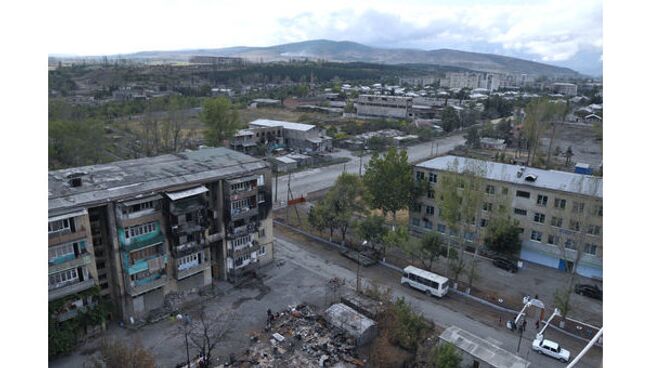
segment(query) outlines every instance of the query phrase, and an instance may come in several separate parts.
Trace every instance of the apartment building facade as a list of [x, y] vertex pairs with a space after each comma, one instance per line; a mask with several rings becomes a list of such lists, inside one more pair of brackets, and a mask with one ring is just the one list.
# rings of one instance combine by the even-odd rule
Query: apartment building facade
[[101, 296], [112, 301], [120, 318], [124, 320], [145, 318], [150, 312], [163, 307], [166, 296], [172, 293], [195, 291], [210, 285], [217, 280], [235, 281], [272, 260], [273, 242], [271, 211], [271, 167], [263, 161], [225, 148], [211, 148], [195, 151], [49, 172], [50, 284], [49, 301], [98, 286]]
[[[480, 247], [489, 223], [497, 216], [497, 210], [518, 222], [522, 247], [520, 255], [522, 260], [566, 271], [574, 271], [584, 276], [602, 279], [603, 232], [602, 209], [602, 178], [572, 173], [518, 166], [451, 156], [443, 156], [415, 165], [413, 169], [416, 179], [428, 182], [429, 189], [410, 211], [409, 229], [416, 234], [434, 231], [445, 237], [450, 234], [455, 244], [476, 247], [476, 238]], [[480, 215], [473, 219], [472, 229], [478, 229], [479, 235], [473, 230], [449, 234], [449, 227], [442, 218], [440, 201], [441, 183], [444, 176], [462, 174], [470, 168], [481, 180], [485, 193]], [[460, 194], [465, 189], [458, 188]]]
[[413, 118], [413, 98], [411, 97], [392, 96], [380, 95], [360, 95], [356, 103], [357, 114], [359, 117], [378, 118], [409, 119]]

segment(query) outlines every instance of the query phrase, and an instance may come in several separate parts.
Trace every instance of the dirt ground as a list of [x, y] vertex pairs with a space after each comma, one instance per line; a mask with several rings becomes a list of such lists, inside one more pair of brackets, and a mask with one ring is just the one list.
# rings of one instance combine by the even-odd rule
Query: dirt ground
[[[599, 140], [598, 134], [592, 126], [572, 124], [560, 124], [556, 129], [556, 134], [552, 146], [552, 155], [555, 147], [559, 147], [563, 153], [570, 145], [574, 155], [570, 160], [575, 163], [579, 162], [590, 164], [593, 169], [597, 170], [603, 160], [602, 141]], [[549, 131], [546, 137], [541, 140], [541, 152], [546, 154], [550, 140], [551, 132]], [[558, 159], [564, 161], [563, 156]]]

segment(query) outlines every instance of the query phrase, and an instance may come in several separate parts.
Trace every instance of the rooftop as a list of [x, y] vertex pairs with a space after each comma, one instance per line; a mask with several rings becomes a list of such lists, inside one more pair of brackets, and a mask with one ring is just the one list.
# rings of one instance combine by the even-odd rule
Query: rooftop
[[[479, 169], [483, 173], [483, 177], [487, 179], [507, 182], [520, 185], [567, 192], [602, 198], [602, 188], [603, 178], [554, 170], [547, 170], [500, 163], [448, 155], [429, 160], [416, 165], [422, 168], [446, 171], [454, 171], [460, 173], [471, 168]], [[533, 182], [525, 179], [531, 175], [537, 177]], [[516, 175], [523, 167], [523, 172], [521, 176]]]
[[315, 127], [315, 125], [306, 124], [283, 121], [263, 119], [258, 119], [249, 123], [249, 127], [254, 125], [256, 126], [273, 127], [282, 127], [285, 129], [295, 130], [302, 131], [307, 131]]
[[[100, 204], [136, 196], [146, 196], [167, 188], [182, 189], [182, 186], [197, 184], [210, 180], [240, 176], [245, 173], [267, 167], [268, 164], [263, 161], [229, 149], [219, 147], [181, 153], [161, 155], [160, 156], [52, 171], [48, 172], [48, 204], [50, 215], [57, 215], [80, 207]], [[81, 174], [82, 186], [74, 187], [69, 184], [69, 177]]]
[[483, 361], [495, 368], [527, 368], [531, 363], [523, 359], [518, 356], [503, 349], [490, 342], [480, 338], [470, 333], [455, 326], [450, 326], [440, 336], [441, 339], [452, 344], [458, 348]]

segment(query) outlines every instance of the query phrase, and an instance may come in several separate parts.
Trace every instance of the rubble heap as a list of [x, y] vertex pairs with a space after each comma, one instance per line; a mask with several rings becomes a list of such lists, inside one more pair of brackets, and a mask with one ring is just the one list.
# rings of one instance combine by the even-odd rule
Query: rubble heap
[[251, 337], [251, 347], [231, 365], [235, 367], [258, 367], [262, 368], [281, 367], [294, 368], [313, 367], [325, 367], [348, 368], [363, 366], [365, 362], [359, 358], [354, 338], [349, 335], [343, 330], [329, 325], [322, 316], [315, 314], [307, 305], [299, 305], [275, 314], [269, 313], [267, 326], [264, 332]]

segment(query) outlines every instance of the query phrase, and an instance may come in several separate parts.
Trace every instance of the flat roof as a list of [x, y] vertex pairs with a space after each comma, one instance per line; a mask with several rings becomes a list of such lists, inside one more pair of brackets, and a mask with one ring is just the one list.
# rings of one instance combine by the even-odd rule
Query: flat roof
[[404, 273], [405, 272], [419, 276], [425, 278], [432, 280], [441, 284], [448, 281], [448, 278], [439, 275], [425, 270], [423, 270], [413, 266], [408, 266], [403, 269]]
[[306, 124], [283, 121], [264, 119], [258, 119], [249, 123], [249, 126], [256, 125], [254, 126], [273, 127], [282, 127], [285, 129], [295, 130], [302, 131], [307, 131], [315, 127], [315, 125]]
[[507, 351], [492, 343], [455, 326], [450, 326], [440, 336], [441, 339], [451, 344], [490, 365], [495, 368], [526, 368], [530, 366], [530, 362], [508, 351]]
[[[546, 170], [509, 164], [485, 161], [457, 156], [448, 155], [429, 160], [416, 165], [415, 167], [444, 171], [452, 171], [460, 173], [470, 168], [477, 168], [484, 172], [482, 177], [491, 180], [507, 182], [524, 186], [567, 192], [602, 198], [603, 193], [602, 189], [603, 179], [599, 177], [553, 170]], [[525, 181], [528, 175], [533, 175], [537, 177], [535, 181]], [[524, 168], [522, 175], [518, 178], [517, 174], [520, 168]]]
[[[102, 204], [117, 200], [130, 199], [137, 196], [143, 196], [156, 194], [163, 190], [185, 189], [186, 187], [220, 179], [235, 178], [260, 169], [268, 168], [269, 164], [262, 160], [223, 147], [202, 149], [195, 151], [163, 155], [152, 157], [52, 171], [48, 172], [48, 205], [50, 217], [67, 212], [73, 209]], [[82, 185], [78, 187], [71, 187], [68, 182], [68, 175], [82, 172]]]
[[330, 324], [345, 330], [354, 337], [357, 338], [364, 334], [369, 328], [375, 327], [375, 322], [367, 317], [348, 306], [342, 303], [338, 303], [330, 306], [324, 313], [326, 318]]

